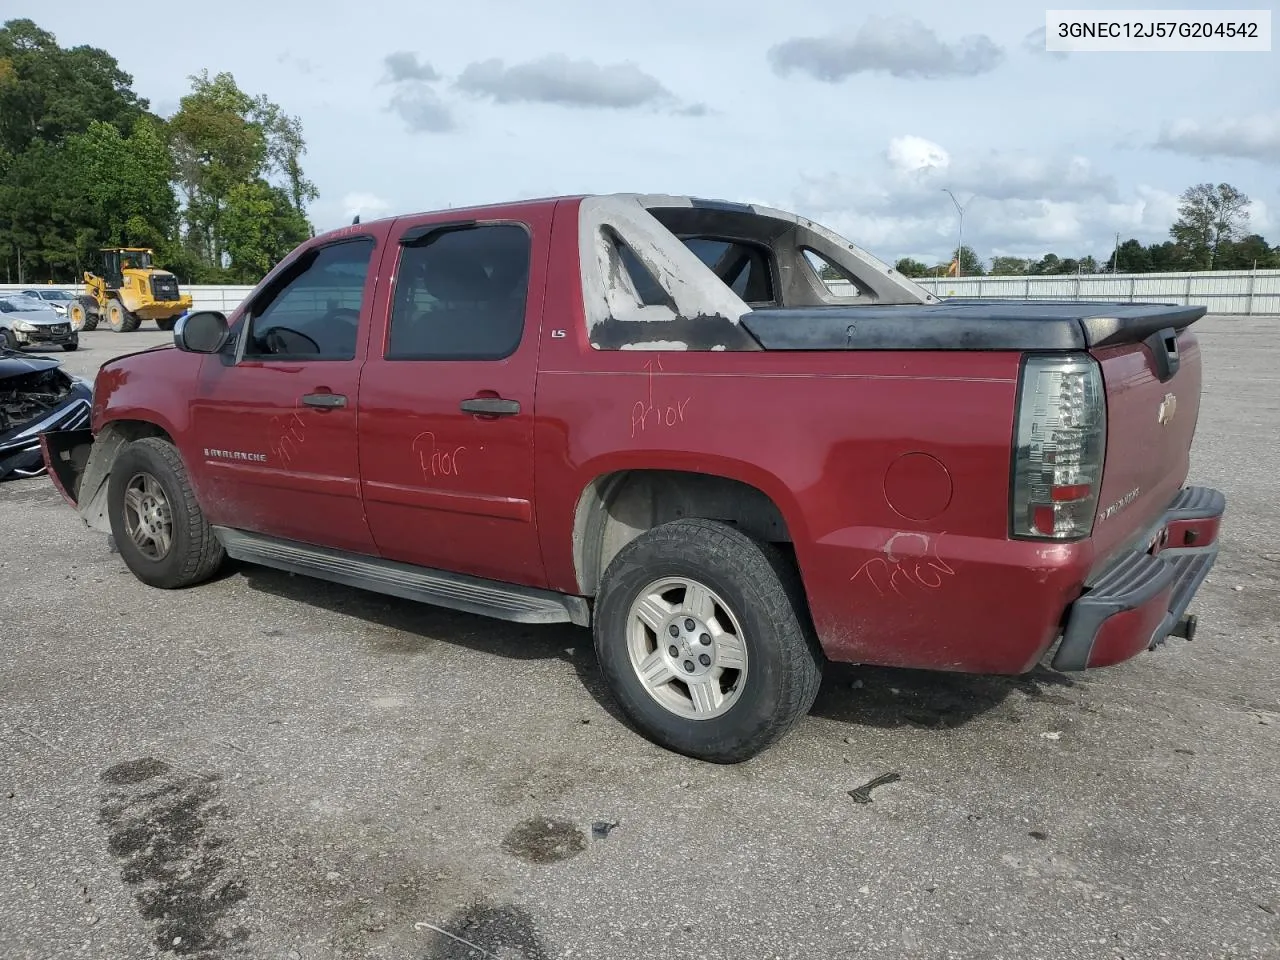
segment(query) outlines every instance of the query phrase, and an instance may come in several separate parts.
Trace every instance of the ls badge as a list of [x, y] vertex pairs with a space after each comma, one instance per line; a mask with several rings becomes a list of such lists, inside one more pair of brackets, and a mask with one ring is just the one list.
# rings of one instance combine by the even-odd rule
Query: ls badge
[[1164, 397], [1159, 407], [1157, 416], [1158, 422], [1161, 426], [1167, 426], [1172, 420], [1176, 411], [1177, 399], [1174, 393], [1167, 393]]

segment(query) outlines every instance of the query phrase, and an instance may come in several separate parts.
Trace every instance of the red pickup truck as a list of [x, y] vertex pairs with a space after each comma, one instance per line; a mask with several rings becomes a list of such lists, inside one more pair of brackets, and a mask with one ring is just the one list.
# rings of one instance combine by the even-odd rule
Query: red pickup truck
[[91, 528], [110, 532], [135, 576], [161, 589], [196, 585], [232, 558], [507, 620], [591, 626], [600, 667], [627, 718], [645, 735], [669, 749], [714, 762], [740, 762], [774, 742], [811, 708], [825, 660], [1016, 675], [1046, 660], [1064, 672], [1113, 664], [1195, 630], [1187, 606], [1217, 557], [1222, 493], [1185, 484], [1201, 394], [1201, 353], [1191, 327], [1205, 309], [1157, 304], [940, 300], [855, 245], [808, 219], [772, 208], [683, 197], [624, 194], [535, 200], [398, 217], [343, 228], [303, 243], [230, 315], [194, 312], [177, 324], [173, 344], [108, 361], [96, 378], [91, 428], [44, 435], [49, 476]]

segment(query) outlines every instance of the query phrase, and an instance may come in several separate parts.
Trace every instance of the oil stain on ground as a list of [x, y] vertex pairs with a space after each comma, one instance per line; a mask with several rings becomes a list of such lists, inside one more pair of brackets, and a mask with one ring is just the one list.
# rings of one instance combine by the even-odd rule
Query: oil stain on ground
[[228, 815], [219, 800], [218, 777], [198, 776], [178, 772], [162, 760], [146, 757], [115, 764], [99, 776], [105, 788], [100, 800], [99, 818], [107, 832], [108, 849], [121, 863], [121, 877], [131, 889], [142, 916], [153, 925], [155, 947], [182, 957], [215, 958], [243, 952], [248, 931], [231, 923], [227, 913], [247, 896], [247, 883], [229, 873], [222, 851], [228, 842], [218, 832]]
[[517, 906], [476, 903], [451, 917], [441, 928], [445, 933], [434, 932], [432, 945], [423, 956], [425, 960], [470, 960], [477, 958], [497, 958], [501, 960], [550, 960], [552, 955], [538, 933], [532, 918], [526, 911]]
[[582, 852], [586, 847], [586, 838], [584, 833], [571, 823], [543, 818], [534, 818], [519, 825], [509, 832], [503, 840], [502, 846], [505, 851], [518, 858], [534, 864], [546, 864], [566, 860]]

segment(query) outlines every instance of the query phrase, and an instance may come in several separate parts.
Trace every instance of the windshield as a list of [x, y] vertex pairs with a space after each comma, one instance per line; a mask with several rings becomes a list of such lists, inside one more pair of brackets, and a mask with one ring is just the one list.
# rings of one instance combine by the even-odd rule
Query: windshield
[[64, 291], [58, 290], [52, 291], [41, 291], [40, 296], [45, 300], [68, 301], [73, 299], [71, 295]]
[[54, 308], [42, 300], [32, 296], [22, 295], [13, 295], [6, 300], [15, 310], [24, 311], [52, 311]]
[[150, 268], [152, 264], [151, 255], [145, 252], [125, 251], [121, 253], [121, 261], [122, 269], [128, 269], [132, 268], [143, 269]]

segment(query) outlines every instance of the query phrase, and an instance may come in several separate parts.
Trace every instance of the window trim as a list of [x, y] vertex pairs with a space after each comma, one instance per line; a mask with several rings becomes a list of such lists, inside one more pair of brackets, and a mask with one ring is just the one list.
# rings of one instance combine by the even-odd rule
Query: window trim
[[[481, 220], [453, 220], [415, 225], [407, 228], [397, 242], [398, 249], [391, 280], [391, 294], [382, 348], [382, 361], [390, 363], [419, 362], [443, 363], [452, 362], [500, 362], [510, 359], [525, 344], [528, 333], [528, 317], [533, 275], [535, 234], [530, 224], [520, 219], [500, 218]], [[396, 293], [399, 289], [402, 263], [407, 251], [426, 247], [443, 233], [471, 231], [502, 226], [513, 226], [522, 230], [528, 243], [529, 270], [525, 285], [519, 336], [509, 350], [501, 355], [411, 353], [392, 355], [390, 351], [397, 304]]]
[[[279, 272], [268, 278], [261, 288], [245, 306], [238, 323], [240, 329], [236, 337], [233, 364], [282, 362], [287, 363], [311, 362], [324, 363], [353, 362], [359, 355], [359, 332], [368, 313], [369, 270], [376, 266], [375, 258], [378, 254], [378, 237], [371, 232], [339, 237], [309, 246], [298, 252], [292, 259], [281, 262]], [[252, 332], [253, 323], [260, 317], [259, 306], [266, 297], [278, 298], [283, 290], [309, 269], [324, 251], [344, 245], [366, 242], [370, 244], [369, 262], [361, 289], [361, 307], [358, 321], [356, 350], [350, 358], [327, 357], [308, 354], [247, 355], [245, 351]], [[300, 274], [294, 271], [306, 260]]]

